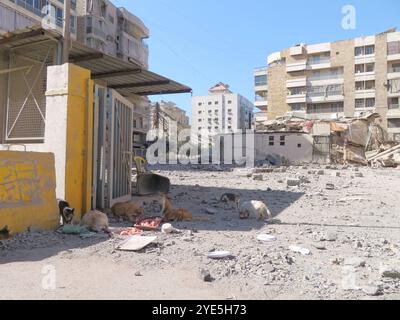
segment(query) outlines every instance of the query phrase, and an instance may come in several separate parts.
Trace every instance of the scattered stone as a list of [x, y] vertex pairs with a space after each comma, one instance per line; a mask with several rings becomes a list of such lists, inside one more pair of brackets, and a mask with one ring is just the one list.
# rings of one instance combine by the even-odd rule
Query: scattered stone
[[335, 190], [335, 188], [334, 184], [330, 183], [326, 184], [326, 189], [329, 190]]
[[382, 289], [381, 287], [377, 286], [366, 286], [362, 288], [362, 291], [366, 294], [370, 296], [378, 296], [383, 294]]
[[200, 279], [205, 282], [213, 282], [215, 280], [211, 275], [210, 271], [203, 269], [200, 272]]
[[365, 267], [366, 263], [366, 261], [364, 259], [356, 257], [351, 257], [353, 258], [345, 258], [344, 261], [344, 265], [348, 266], [352, 266], [357, 268], [358, 267]]
[[258, 175], [253, 175], [253, 180], [258, 181], [263, 181], [263, 175], [261, 174], [256, 174]]
[[319, 175], [324, 175], [325, 173], [325, 171], [324, 170], [320, 170], [316, 173]]
[[332, 264], [337, 265], [341, 265], [344, 261], [344, 259], [342, 258], [333, 258], [335, 259], [331, 260]]
[[205, 210], [207, 214], [212, 215], [216, 215], [218, 212], [219, 211], [213, 208], [206, 208], [206, 210]]
[[301, 182], [301, 180], [299, 179], [287, 179], [287, 186], [290, 187], [300, 186]]
[[342, 174], [338, 171], [334, 172], [333, 171], [331, 175], [334, 177], [340, 177], [341, 175]]
[[400, 279], [400, 268], [396, 266], [390, 266], [384, 265], [380, 267], [379, 272], [381, 276], [385, 278]]
[[356, 172], [354, 176], [359, 178], [363, 178], [364, 176], [362, 172]]
[[312, 252], [308, 249], [297, 246], [290, 246], [289, 249], [294, 252], [299, 253], [303, 255], [310, 255], [311, 253]]
[[140, 271], [139, 271], [135, 273], [135, 276], [138, 277], [142, 277], [143, 276]]

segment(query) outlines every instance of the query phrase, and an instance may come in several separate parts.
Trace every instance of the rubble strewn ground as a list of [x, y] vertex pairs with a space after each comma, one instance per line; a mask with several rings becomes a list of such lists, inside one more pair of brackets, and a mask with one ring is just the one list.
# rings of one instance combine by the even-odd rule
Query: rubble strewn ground
[[[29, 232], [19, 235], [8, 241], [0, 242], [0, 273], [1, 285], [0, 298], [65, 299], [69, 298], [150, 299], [400, 299], [400, 205], [398, 198], [400, 187], [400, 169], [374, 169], [363, 167], [306, 166], [257, 169], [255, 180], [251, 169], [242, 168], [222, 171], [208, 171], [201, 167], [195, 171], [193, 167], [168, 167], [158, 172], [171, 178], [173, 186], [170, 196], [175, 208], [187, 208], [196, 216], [206, 216], [211, 220], [173, 223], [174, 227], [184, 230], [179, 234], [157, 234], [157, 241], [139, 253], [117, 251], [118, 238], [111, 239], [102, 234], [86, 239], [49, 232]], [[217, 199], [225, 192], [239, 193], [242, 200], [262, 200], [267, 202], [275, 217], [271, 224], [266, 224], [254, 218], [240, 221], [238, 211], [217, 203]], [[48, 292], [42, 288], [45, 265], [54, 265], [57, 277], [56, 290]], [[229, 250], [233, 255], [232, 259], [212, 260], [205, 255], [212, 250]], [[257, 236], [263, 233], [276, 236], [276, 241], [264, 242], [257, 240]], [[308, 255], [290, 250], [291, 245], [310, 250]]]

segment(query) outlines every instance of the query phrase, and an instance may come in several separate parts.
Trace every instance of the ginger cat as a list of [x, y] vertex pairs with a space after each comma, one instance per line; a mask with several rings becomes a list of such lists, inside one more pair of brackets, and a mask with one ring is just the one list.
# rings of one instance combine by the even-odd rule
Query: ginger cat
[[129, 202], [124, 202], [126, 203], [117, 203], [112, 206], [111, 211], [115, 217], [116, 217], [120, 220], [128, 220], [131, 222], [135, 222], [137, 217], [138, 217], [144, 214], [144, 209], [139, 206], [138, 204]]

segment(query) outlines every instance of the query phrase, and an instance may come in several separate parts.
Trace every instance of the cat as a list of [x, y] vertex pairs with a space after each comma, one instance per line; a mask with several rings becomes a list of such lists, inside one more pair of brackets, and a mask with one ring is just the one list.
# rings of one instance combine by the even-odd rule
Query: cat
[[171, 209], [167, 211], [165, 211], [164, 218], [165, 220], [170, 221], [191, 221], [193, 220], [193, 216], [188, 210], [180, 208], [180, 209]]
[[155, 195], [147, 196], [142, 196], [135, 199], [136, 203], [142, 207], [144, 206], [155, 202], [160, 204], [161, 208], [159, 215], [161, 215], [168, 211], [172, 209], [172, 204], [170, 200], [168, 198], [166, 194], [161, 192]]
[[5, 226], [4, 228], [0, 230], [0, 240], [6, 240], [10, 238], [10, 232], [8, 228], [8, 226]]
[[240, 203], [239, 213], [240, 219], [249, 219], [251, 215], [257, 216], [256, 217], [260, 220], [265, 220], [268, 216], [268, 220], [273, 218], [273, 216], [271, 212], [268, 208], [266, 204], [260, 201], [256, 201], [254, 200], [252, 201], [245, 202], [241, 204]]
[[58, 203], [60, 215], [62, 219], [62, 223], [63, 225], [67, 225], [72, 224], [74, 217], [74, 215], [75, 209], [70, 207], [69, 203], [65, 201], [61, 200], [59, 200], [59, 203]]
[[111, 232], [109, 228], [109, 223], [107, 215], [104, 213], [95, 210], [89, 212], [84, 215], [80, 223], [80, 225], [85, 227], [89, 230], [95, 232], [99, 232], [103, 231], [110, 234]]
[[222, 203], [230, 204], [238, 209], [239, 207], [240, 200], [240, 196], [236, 194], [230, 193], [226, 193], [221, 196], [219, 203], [224, 202]]
[[117, 203], [112, 206], [111, 210], [112, 214], [120, 220], [128, 220], [132, 222], [135, 222], [137, 217], [138, 217], [144, 214], [144, 209], [139, 206], [138, 204], [130, 202], [127, 202], [123, 203]]

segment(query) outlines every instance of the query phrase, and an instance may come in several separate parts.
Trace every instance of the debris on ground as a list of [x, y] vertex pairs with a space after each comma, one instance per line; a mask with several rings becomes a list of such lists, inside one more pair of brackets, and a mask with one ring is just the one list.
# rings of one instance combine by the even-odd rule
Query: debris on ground
[[121, 243], [117, 246], [117, 249], [123, 251], [139, 251], [146, 247], [156, 240], [157, 240], [157, 236], [151, 237], [153, 236], [131, 236], [126, 240]]

